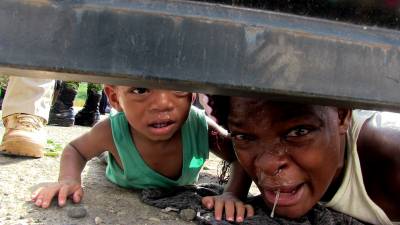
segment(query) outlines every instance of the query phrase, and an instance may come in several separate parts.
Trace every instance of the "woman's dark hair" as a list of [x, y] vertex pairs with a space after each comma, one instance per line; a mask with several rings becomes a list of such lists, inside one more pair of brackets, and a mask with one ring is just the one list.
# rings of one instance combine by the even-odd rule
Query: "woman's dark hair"
[[[227, 123], [228, 119], [229, 110], [230, 104], [230, 97], [228, 96], [212, 95], [207, 95], [208, 99], [207, 105], [211, 108], [211, 112], [207, 112], [209, 113], [211, 117], [215, 118], [217, 123], [222, 126], [226, 129], [228, 129]], [[229, 180], [230, 168], [230, 162], [223, 160], [218, 167], [218, 179], [220, 184], [225, 184]]]
[[230, 97], [228, 96], [214, 95], [207, 95], [208, 99], [208, 106], [212, 109], [211, 114], [211, 116], [217, 119], [217, 123], [222, 126], [226, 129], [228, 129], [227, 123], [228, 119], [228, 115], [230, 106]]

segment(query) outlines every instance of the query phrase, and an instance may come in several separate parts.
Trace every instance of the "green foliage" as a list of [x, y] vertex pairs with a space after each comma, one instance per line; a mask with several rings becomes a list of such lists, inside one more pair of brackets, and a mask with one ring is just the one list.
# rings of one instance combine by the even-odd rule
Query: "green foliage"
[[47, 144], [45, 148], [45, 152], [44, 155], [47, 156], [56, 157], [60, 155], [60, 154], [64, 148], [63, 144], [57, 143], [51, 139], [48, 139], [47, 142]]
[[84, 107], [83, 106], [87, 97], [87, 85], [89, 85], [85, 82], [81, 82], [79, 85], [78, 92], [76, 97], [74, 101], [74, 106], [80, 107]]

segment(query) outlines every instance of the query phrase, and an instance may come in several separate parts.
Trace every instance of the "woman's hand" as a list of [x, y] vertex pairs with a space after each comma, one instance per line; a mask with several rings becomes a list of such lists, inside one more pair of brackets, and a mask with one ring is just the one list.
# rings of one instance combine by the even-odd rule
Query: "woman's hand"
[[243, 222], [245, 217], [250, 217], [254, 215], [254, 210], [252, 206], [248, 204], [245, 204], [231, 192], [225, 192], [221, 195], [215, 196], [207, 196], [202, 198], [202, 205], [208, 209], [214, 208], [214, 216], [216, 220], [221, 220], [223, 213], [225, 209], [225, 217], [227, 221]]

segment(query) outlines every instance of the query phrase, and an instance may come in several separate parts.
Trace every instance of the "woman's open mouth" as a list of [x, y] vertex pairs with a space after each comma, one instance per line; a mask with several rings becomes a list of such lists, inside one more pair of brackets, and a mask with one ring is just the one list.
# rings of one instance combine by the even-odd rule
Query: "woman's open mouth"
[[300, 200], [303, 194], [304, 190], [304, 183], [302, 183], [298, 185], [288, 186], [284, 186], [274, 187], [273, 189], [269, 188], [265, 188], [263, 192], [265, 192], [263, 194], [268, 202], [272, 204], [274, 204], [276, 196], [276, 192], [279, 190], [280, 191], [279, 198], [277, 202], [277, 206], [289, 206], [297, 204]]

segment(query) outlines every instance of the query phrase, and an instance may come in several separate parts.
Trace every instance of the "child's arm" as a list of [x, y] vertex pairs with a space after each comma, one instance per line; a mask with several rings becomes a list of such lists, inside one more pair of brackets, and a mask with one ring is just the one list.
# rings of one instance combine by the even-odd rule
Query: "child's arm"
[[211, 119], [207, 117], [207, 120], [209, 128], [209, 136], [210, 148], [212, 152], [221, 158], [231, 163], [231, 171], [228, 182], [225, 187], [223, 195], [217, 196], [207, 196], [202, 199], [202, 204], [209, 209], [214, 208], [215, 212], [214, 215], [217, 220], [221, 220], [223, 211], [225, 210], [225, 216], [228, 221], [233, 221], [242, 222], [245, 216], [249, 217], [254, 215], [254, 211], [251, 205], [244, 204], [241, 200], [246, 199], [252, 180], [242, 168], [236, 159], [236, 158], [230, 138], [227, 131], [222, 128]]
[[53, 198], [58, 194], [58, 202], [59, 206], [65, 206], [67, 197], [71, 195], [73, 202], [77, 203], [81, 201], [83, 194], [83, 190], [81, 184], [81, 173], [85, 166], [87, 161], [94, 157], [99, 155], [107, 149], [112, 148], [112, 138], [109, 120], [104, 120], [95, 125], [91, 130], [70, 142], [64, 149], [61, 157], [59, 177], [58, 182], [47, 185], [38, 189], [33, 193], [32, 198], [36, 205], [43, 208], [48, 208]]

